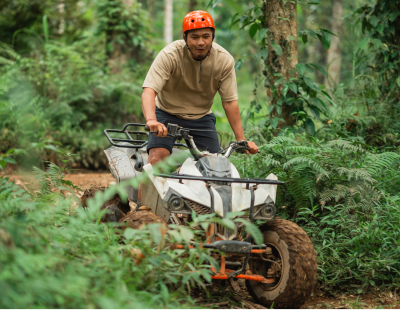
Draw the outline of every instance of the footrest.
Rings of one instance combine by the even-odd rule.
[[[218,250],[225,253],[246,254],[252,253],[252,250],[262,249],[266,249],[266,245],[261,245],[261,249],[259,245],[252,245],[251,243],[247,242],[238,241],[230,240],[220,240],[222,241],[218,241],[211,244],[204,244],[204,247],[207,248],[217,249]]]

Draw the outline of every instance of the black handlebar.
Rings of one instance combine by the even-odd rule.
[[[192,138],[189,134],[190,129],[186,129],[175,124],[168,123],[167,126],[167,137],[171,138],[175,138],[179,140],[183,139],[187,140]],[[247,145],[247,141],[243,140],[244,141],[232,142],[231,141],[230,146],[232,146],[232,149],[240,153],[244,153],[247,151],[245,150],[250,151],[250,149]],[[145,130],[150,132],[152,134],[158,134],[158,131],[154,132],[155,131],[150,131],[150,129],[146,124],[145,126]],[[260,153],[260,151],[257,152]]]

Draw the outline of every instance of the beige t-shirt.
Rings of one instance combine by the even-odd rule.
[[[178,40],[168,45],[158,54],[151,67],[146,77],[142,87],[149,87],[153,89],[157,92],[156,105],[160,109],[178,117],[182,119],[191,120],[199,119],[207,114],[211,113],[211,108],[215,96],[218,90],[222,101],[231,101],[238,100],[236,78],[234,67],[235,63],[233,58],[226,50],[216,43],[212,44],[211,52],[209,56],[202,61],[197,61],[192,58],[184,40]]]

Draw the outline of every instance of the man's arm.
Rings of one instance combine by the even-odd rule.
[[[144,116],[145,117],[147,126],[151,129],[149,131],[158,132],[157,136],[161,137],[165,137],[167,134],[167,129],[163,123],[157,122],[156,115],[156,103],[155,99],[157,95],[156,91],[149,87],[144,87],[142,95],[142,108]]]
[[[222,101],[222,104],[229,122],[232,129],[235,135],[236,141],[246,140],[245,139],[245,138],[242,125],[240,113],[238,102],[237,100],[232,100],[234,101],[230,101],[226,102]],[[254,142],[248,141],[248,145],[250,149],[250,153],[252,154],[256,154],[258,152],[258,148]],[[249,154],[248,150],[246,153]]]

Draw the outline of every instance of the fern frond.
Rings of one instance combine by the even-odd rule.
[[[274,143],[269,143],[261,146],[260,149],[261,151],[265,151],[274,153],[280,155],[284,154],[284,152],[283,145]]]
[[[273,158],[273,155],[269,154],[268,154],[264,156],[263,165],[263,166],[270,167],[270,166],[277,167],[281,165],[281,163]]]
[[[321,195],[320,200],[323,205],[333,200],[335,200],[335,202],[337,202],[343,198],[348,194],[351,194],[351,189],[347,186],[339,184],[336,184],[333,189],[322,192]]]
[[[313,160],[307,157],[303,156],[300,156],[293,158],[288,161],[284,164],[283,165],[283,169],[286,170],[290,168],[292,166],[298,164],[306,164],[311,168],[316,171],[320,174],[322,174],[327,177],[328,177],[328,174],[326,170],[324,169],[317,163]]]
[[[340,85],[339,85],[337,89],[336,89],[334,94],[335,100],[339,101],[343,101],[345,99],[345,95],[344,86]]]
[[[314,181],[315,176],[313,170],[305,164],[301,164],[296,166],[296,171],[291,171],[291,182],[287,185],[288,191],[293,197],[295,200],[296,208],[306,207],[313,203],[314,195],[316,194],[316,190],[314,186],[315,180]]]
[[[286,146],[285,149],[286,151],[298,154],[303,153],[315,153],[318,149],[315,148],[310,146]]]
[[[372,178],[370,174],[364,169],[356,168],[351,168],[351,169],[343,167],[338,167],[336,170],[338,171],[339,175],[343,175],[347,176],[347,178],[350,182],[353,178],[357,180],[361,179],[370,183],[378,182],[376,180]]]
[[[351,151],[355,153],[359,152],[363,153],[367,152],[364,149],[358,146],[352,145],[354,144],[349,141],[340,139],[336,139],[338,140],[333,140],[324,145],[327,147],[335,147],[335,146],[342,149],[346,149]]]
[[[270,142],[272,144],[286,144],[290,143],[296,145],[300,145],[294,138],[287,136],[276,136],[278,137],[274,137]]]
[[[374,159],[370,158],[366,169],[368,173],[372,175],[376,175],[380,172],[386,168],[388,168],[397,163],[400,162],[400,154],[393,152],[386,152],[380,154],[374,155]]]
[[[49,194],[52,192],[52,186],[47,173],[38,168],[34,166],[33,167],[33,171],[35,174],[35,178],[38,182],[40,186],[40,190],[39,193],[44,195]]]
[[[50,181],[54,188],[61,189],[59,188],[63,186],[62,178],[64,177],[64,175],[60,167],[59,167],[53,163],[49,163],[49,167],[47,170],[47,174]]]

